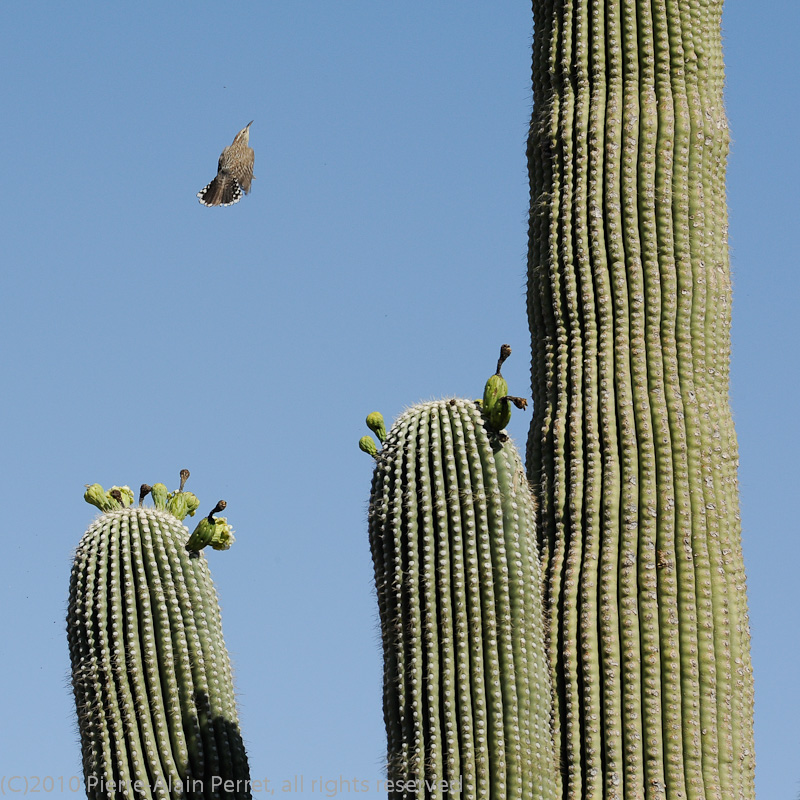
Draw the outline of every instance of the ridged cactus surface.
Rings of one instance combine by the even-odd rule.
[[[188,530],[169,511],[142,507],[110,510],[92,524],[79,543],[72,568],[68,617],[68,637],[88,797],[201,798],[249,798],[249,768],[239,728],[229,657],[223,642],[219,604],[204,555],[187,553]]]
[[[545,652],[539,569],[534,530],[535,509],[519,456],[508,438],[488,431],[481,410],[471,401],[456,399],[419,404],[397,419],[376,459],[369,512],[369,528],[384,648],[384,712],[388,742],[389,797],[538,798],[553,800],[559,796],[559,773],[552,736],[552,695]]]
[[[551,616],[550,639],[558,702],[557,720],[568,798],[750,798],[754,795],[753,690],[737,489],[737,446],[729,404],[729,372],[731,291],[727,245],[725,170],[729,139],[724,107],[719,0],[569,0],[557,3],[534,0],[533,109],[528,150],[531,192],[528,306],[532,343],[533,418],[528,447],[529,478],[540,494],[541,533]]]

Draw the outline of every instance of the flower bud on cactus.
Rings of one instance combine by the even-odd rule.
[[[486,383],[482,405],[490,429],[496,432],[505,428],[511,420],[511,406],[506,398],[508,394],[508,384],[500,374],[490,376]]]
[[[83,499],[88,503],[95,506],[102,511],[106,511],[111,509],[112,505],[109,500],[104,489],[99,483],[88,485]]]
[[[232,527],[227,522],[226,518],[214,518],[214,514],[224,509],[227,505],[224,501],[220,501],[207,517],[200,520],[186,545],[186,550],[195,554],[205,547],[210,545],[215,550],[228,550],[235,540]]]
[[[209,521],[208,518],[203,518],[198,523],[186,544],[187,551],[197,553],[211,543],[213,537],[215,525],[213,520]]]
[[[88,503],[94,505],[102,511],[109,511],[130,506],[132,504],[134,495],[131,489],[127,486],[120,487],[114,486],[107,491],[98,483],[87,485],[87,489],[84,495],[84,500]]]
[[[169,493],[166,510],[180,520],[183,520],[187,515],[193,517],[199,505],[199,500],[193,493],[180,491],[181,492]]]
[[[366,423],[368,428],[375,433],[381,443],[385,442],[386,436],[386,431],[384,419],[380,412],[371,412],[366,419]]]
[[[527,407],[527,399],[509,396],[507,383],[501,374],[501,368],[506,359],[511,355],[511,347],[507,344],[502,344],[495,374],[490,377],[486,382],[483,399],[479,404],[485,415],[489,429],[494,432],[499,432],[507,426],[511,418],[511,406],[512,402],[517,408],[523,409]]]
[[[214,520],[215,525],[210,544],[213,550],[228,550],[235,541],[233,529],[227,522],[226,518],[218,518]]]
[[[166,485],[162,483],[156,483],[151,488],[151,493],[155,507],[160,510],[165,510],[169,495]]]
[[[114,486],[109,490],[108,494],[111,495],[111,493],[116,491],[119,492],[120,497],[118,501],[122,507],[128,507],[133,504],[134,494],[128,485],[122,487]]]
[[[374,441],[371,436],[365,434],[359,441],[359,448],[364,452],[376,458],[378,451],[378,449]]]

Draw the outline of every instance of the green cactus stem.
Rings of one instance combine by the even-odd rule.
[[[384,651],[384,713],[387,735],[389,797],[556,799],[559,795],[559,772],[552,736],[552,693],[545,651],[538,557],[534,535],[535,509],[521,462],[511,440],[492,434],[477,403],[456,399],[420,404],[405,412],[392,427],[375,465],[369,511],[369,527]]]
[[[107,509],[89,528],[78,545],[71,574],[67,628],[87,794],[91,798],[251,798],[248,763],[239,728],[230,661],[223,639],[218,598],[204,557],[190,558],[185,547],[189,534],[178,518],[162,509],[136,506]],[[102,496],[95,487],[90,502]]]
[[[533,418],[528,443],[528,477],[540,496],[540,532],[548,594],[550,652],[557,697],[556,721],[566,773],[566,798],[752,798],[754,794],[753,687],[737,486],[737,446],[729,404],[730,288],[725,180],[729,138],[722,93],[721,0],[591,0],[554,3],[534,0],[533,109],[528,146],[531,195],[528,274],[528,312],[532,341]]]

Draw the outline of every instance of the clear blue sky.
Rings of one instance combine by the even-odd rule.
[[[530,9],[526,2],[293,2],[79,4],[6,2],[0,11],[2,296],[2,474],[5,546],[0,579],[0,774],[61,777],[81,774],[64,625],[71,552],[94,514],[82,499],[84,483],[175,483],[180,467],[192,470],[190,487],[208,508],[224,497],[239,540],[230,552],[209,555],[220,595],[254,777],[376,780],[382,775],[381,658],[365,519],[372,462],[356,448],[366,413],[378,409],[390,420],[416,400],[449,395],[478,396],[504,341],[516,349],[503,372],[519,395],[528,387],[528,340],[524,301],[527,193],[524,147],[529,114]],[[800,792],[800,685],[798,485],[798,184],[798,3],[790,0],[759,4],[728,0],[724,17],[728,108],[734,141],[729,166],[730,236],[735,287],[732,397],[741,449],[741,496],[756,679],[757,786],[762,799],[793,798]],[[203,209],[194,196],[213,176],[220,151],[251,118],[256,180],[252,194],[233,209]],[[516,414],[510,430],[522,446],[530,414]]]

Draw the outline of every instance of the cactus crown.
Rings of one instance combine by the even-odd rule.
[[[139,496],[139,507],[143,507],[144,501],[148,494],[152,497],[155,509],[166,512],[181,522],[187,516],[193,516],[201,503],[193,493],[184,491],[185,484],[190,476],[189,470],[183,468],[180,473],[180,485],[178,490],[170,493],[164,483],[157,483],[152,486],[145,484],[141,484]],[[225,509],[227,504],[224,500],[220,500],[206,518],[201,519],[186,544],[186,549],[191,553],[196,553],[208,545],[217,550],[228,550],[235,541],[234,532],[224,516],[214,519],[214,515]],[[128,486],[120,487],[114,486],[106,492],[99,483],[88,485],[83,499],[105,512],[112,511],[128,507],[132,504],[134,495]]]

